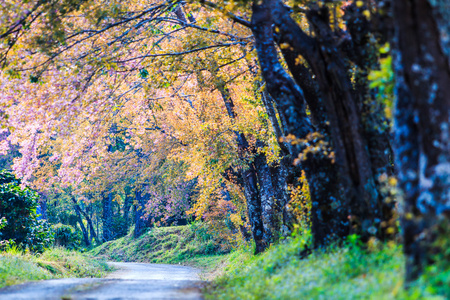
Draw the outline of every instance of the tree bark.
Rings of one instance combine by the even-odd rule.
[[[368,112],[373,102],[367,86],[367,72],[376,62],[377,54],[369,39],[370,24],[364,14],[365,6],[359,7],[354,3],[347,7],[344,19],[347,23],[346,31],[330,26],[330,15],[327,7],[314,4],[305,12],[314,36],[307,35],[290,16],[290,10],[279,0],[265,2],[271,13],[266,17],[272,17],[278,42],[290,71],[300,87],[304,88],[303,95],[310,109],[313,123],[333,148],[336,164],[322,172],[337,179],[334,185],[334,190],[339,191],[341,201],[334,202],[345,210],[338,213],[343,217],[350,214],[353,232],[358,233],[366,241],[373,235],[383,239],[385,235],[382,227],[383,221],[390,221],[393,210],[383,204],[383,195],[379,193],[379,184],[376,177],[382,173],[392,172],[389,156],[389,137],[386,131],[381,133],[374,130],[383,120],[365,118],[362,112]],[[353,83],[351,79],[352,67],[359,67],[357,77],[359,82]],[[307,62],[309,69],[299,64],[302,57]],[[272,52],[272,60],[277,61],[276,52]],[[333,191],[333,183],[329,186]],[[294,105],[303,105],[299,102]],[[315,192],[311,190],[312,197]]]
[[[272,177],[270,168],[267,162],[266,156],[262,153],[257,153],[253,161],[257,175],[261,208],[262,221],[264,230],[264,240],[269,244],[274,243],[277,239],[277,233],[280,231],[277,224],[276,197],[275,192],[285,187],[273,185]],[[258,141],[260,145],[255,145],[258,147],[263,147],[262,142]]]
[[[263,90],[261,93],[261,98],[267,113],[276,137],[282,153],[282,156],[288,155],[290,152],[287,145],[283,142],[281,141],[284,136],[284,134],[281,127],[277,117],[277,113],[275,109],[273,101],[267,91]]]
[[[406,283],[416,279],[430,262],[434,259],[433,252],[446,250],[433,249],[433,242],[440,237],[439,228],[449,224],[450,212],[450,148],[449,144],[450,130],[450,73],[448,40],[443,38],[450,35],[450,29],[445,14],[448,16],[448,4],[444,1],[410,0],[393,1],[393,21],[395,29],[395,37],[392,43],[394,47],[396,82],[395,141],[394,146],[396,166],[398,172],[399,186],[403,192],[403,202],[402,223],[404,238],[404,250],[406,257]]]

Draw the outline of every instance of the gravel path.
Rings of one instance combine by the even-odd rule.
[[[103,300],[136,299],[175,300],[182,299],[197,300],[202,299],[199,287],[201,282],[199,278],[199,270],[189,267],[173,265],[138,263],[110,263],[119,269],[119,270],[102,279],[90,278],[83,278],[79,279],[75,278],[48,280],[28,283],[7,287],[0,290],[0,300],[75,300]]]

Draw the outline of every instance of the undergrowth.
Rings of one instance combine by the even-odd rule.
[[[29,281],[47,279],[69,277],[100,277],[110,269],[104,261],[89,256],[76,251],[71,251],[61,247],[47,249],[41,254],[34,254],[27,252],[23,252],[13,247],[0,253],[0,287],[16,284]]]
[[[356,243],[351,243],[343,247],[332,247],[327,251],[315,251],[306,258],[301,255],[306,241],[302,236],[288,239],[272,247],[262,255],[253,256],[250,249],[244,249],[231,253],[228,257],[222,270],[222,274],[205,288],[205,299],[378,299],[446,299],[443,297],[433,296],[428,288],[419,281],[406,292],[403,287],[404,269],[404,260],[400,246],[394,244],[384,245],[376,245],[367,250],[363,250]]]

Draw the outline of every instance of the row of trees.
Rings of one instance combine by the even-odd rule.
[[[332,241],[343,241],[350,233],[359,235],[362,241],[393,239],[399,230],[396,221],[400,218],[409,280],[415,279],[432,260],[449,215],[449,96],[447,87],[450,83],[448,9],[445,3],[425,0],[402,1],[291,1],[287,3],[280,0],[240,1],[130,1],[115,2],[29,1],[24,7],[11,4],[3,14],[0,30],[2,73],[2,114],[11,131],[8,142],[20,145],[22,155],[14,164],[15,172],[42,191],[68,187],[78,196],[112,190],[118,193],[133,185],[135,199],[141,199],[143,190],[151,196],[146,205],[146,216],[168,218],[186,210],[200,218],[223,223],[216,215],[224,215],[232,224],[226,227],[234,235],[248,236],[248,223],[259,254],[291,227],[295,219],[290,211],[296,190],[308,190],[309,203],[301,209],[309,214],[315,248],[325,247]],[[105,223],[111,210],[110,198],[101,196]]]
[[[123,181],[113,186],[114,182],[102,182],[96,181],[96,184],[105,184],[105,186],[98,186],[89,192],[74,189],[55,184],[40,193],[40,204],[42,214],[51,224],[64,223],[79,229],[82,233],[84,244],[90,247],[92,242],[99,244],[126,235],[133,226],[133,236],[138,237],[144,233],[147,228],[154,225],[163,226],[182,224],[186,224],[187,220],[186,212],[191,206],[193,190],[192,182],[175,184],[165,182],[169,180],[161,178],[161,174],[153,173],[150,181],[145,184],[134,184],[126,177],[118,179]],[[167,176],[162,165],[162,174]],[[78,188],[89,188],[84,186]]]

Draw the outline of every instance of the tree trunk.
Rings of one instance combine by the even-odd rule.
[[[285,133],[303,139],[308,136],[308,132],[319,131],[325,144],[332,149],[335,163],[326,162],[326,157],[317,157],[315,161],[303,163],[310,187],[313,206],[313,224],[324,226],[320,229],[327,233],[327,220],[322,212],[327,211],[332,223],[339,224],[338,235],[343,236],[349,233],[347,216],[351,217],[353,232],[358,233],[366,242],[372,235],[383,239],[385,234],[382,224],[388,222],[392,216],[392,205],[384,205],[377,178],[382,173],[389,175],[392,170],[389,157],[388,131],[380,132],[376,130],[385,120],[369,118],[362,114],[369,112],[374,102],[367,87],[367,71],[377,63],[377,52],[370,41],[369,22],[363,13],[366,9],[365,4],[361,7],[353,3],[345,8],[346,32],[330,25],[330,15],[326,5],[320,6],[313,3],[306,13],[313,35],[307,35],[290,16],[290,10],[279,0],[273,0],[254,5],[252,25],[256,41],[259,59],[269,91],[276,102],[280,116],[286,128]],[[273,45],[272,32],[272,22],[274,25],[275,33],[287,65],[298,85],[294,86],[292,80],[279,63],[276,50]],[[313,127],[308,129],[308,125],[294,122],[302,114],[305,100],[310,110]],[[319,178],[312,179],[316,174],[322,174],[322,178],[333,179],[325,189],[314,184],[324,182]],[[350,79],[356,66],[355,83]],[[317,219],[323,219],[318,223],[314,221],[314,215],[317,211]],[[307,62],[309,69],[301,63],[302,57]],[[329,191],[328,195],[320,196],[321,191]],[[295,91],[301,87],[301,93]],[[297,113],[292,107],[297,106]]]
[[[256,246],[255,250],[255,254],[261,253],[266,249],[268,245],[264,238],[264,227],[262,219],[261,204],[261,200],[259,196],[259,192],[257,182],[256,170],[253,164],[250,164],[247,169],[242,171],[243,175],[244,187],[244,192],[246,197],[248,214],[253,236]]]
[[[95,228],[94,228],[92,220],[88,213],[83,210],[81,210],[81,212],[87,221],[89,227],[90,235],[91,233],[91,238],[93,237],[97,244],[100,244],[100,242],[97,234],[96,233]]]
[[[143,201],[142,192],[136,188],[135,193],[136,198],[135,201],[134,206],[135,224],[134,237],[137,238],[141,236],[144,232],[146,226],[145,225],[145,221],[142,217],[144,216],[144,205]]]
[[[394,48],[396,81],[395,143],[394,148],[400,188],[403,192],[403,202],[402,223],[404,238],[404,250],[406,257],[406,275],[407,283],[417,278],[426,266],[434,259],[433,252],[445,251],[449,249],[433,249],[433,242],[442,237],[439,231],[449,225],[450,211],[450,128],[450,88],[449,40],[444,38],[450,36],[448,4],[444,1],[410,0],[392,1],[394,15],[393,20],[395,28]]]
[[[273,243],[278,239],[277,234],[281,231],[282,215],[282,211],[281,207],[286,204],[289,198],[287,190],[286,177],[288,173],[276,169],[284,167],[280,166],[269,167],[266,157],[263,153],[257,153],[255,148],[253,151],[254,156],[254,160],[251,167],[256,173],[251,175],[256,179],[257,186],[253,187],[247,187],[248,191],[253,190],[258,192],[254,196],[260,198],[257,202],[260,206],[263,235],[263,241],[260,242],[261,246],[257,247],[257,252],[260,252],[271,243]],[[233,101],[227,88],[223,86],[218,86],[218,90],[220,91],[229,116],[233,120],[236,118]],[[245,161],[244,152],[251,150],[245,137],[242,133],[236,132],[240,158]],[[268,109],[271,119],[272,125],[277,134],[281,135],[281,130],[278,125],[275,113],[272,105],[272,110]],[[264,147],[264,143],[258,140],[256,146],[258,148]],[[244,179],[244,185],[254,182],[250,180],[245,183]],[[283,143],[281,144],[282,149],[287,150]],[[263,100],[268,103],[268,99]],[[255,213],[255,218],[256,216],[260,213]],[[251,219],[251,223],[256,221]]]
[[[270,167],[268,166],[266,156],[262,153],[257,153],[253,162],[257,174],[261,206],[261,210],[264,233],[264,239],[268,245],[277,241],[277,233],[280,231],[277,225],[276,200],[275,191],[279,190],[279,186],[273,185],[272,176],[271,177]],[[260,145],[257,144],[257,147],[262,147],[261,142],[259,140]]]
[[[123,210],[123,216],[126,228],[125,230],[126,234],[128,232],[129,224],[129,216],[130,210],[132,206],[132,200],[131,195],[126,194],[125,197],[124,205]]]
[[[91,245],[88,233],[85,226],[84,225],[82,217],[80,210],[81,210],[78,204],[74,204],[74,206],[76,213],[78,217],[78,222],[82,231],[83,236],[85,245],[88,247]]]
[[[113,231],[112,224],[113,226],[112,217],[112,194],[108,194],[108,195],[103,194],[102,201],[103,212],[102,217],[103,239],[104,242],[109,241],[113,239]]]
[[[263,76],[267,85],[268,92],[276,102],[278,111],[283,121],[284,135],[292,135],[299,139],[307,140],[311,135],[315,131],[306,113],[306,106],[304,96],[302,91],[281,66],[274,43],[272,28],[273,21],[271,11],[270,1],[263,1],[262,5],[253,4],[252,29],[256,42],[256,46]],[[301,168],[305,170],[311,193],[311,199],[313,207],[312,218],[314,238],[316,246],[324,245],[336,236],[345,236],[348,232],[347,213],[334,183],[335,177],[328,177],[328,169],[332,169],[332,160],[321,153],[314,154],[305,152],[306,159],[301,161]],[[291,149],[293,157],[298,157],[305,149],[304,143],[299,143]]]
[[[71,200],[78,209],[79,213],[81,213],[85,218],[88,224],[91,235],[91,239],[93,237],[97,243],[98,244],[100,244],[97,234],[96,235],[95,230],[92,221],[87,212],[80,207],[75,197],[71,197]]]
[[[255,253],[261,253],[266,249],[268,245],[265,237],[260,194],[258,182],[257,172],[253,163],[250,163],[247,168],[241,170],[243,182],[244,192],[247,203],[248,216],[252,231],[252,233],[256,246]],[[227,90],[225,86],[219,84],[218,87],[222,97],[230,119],[235,120],[236,117],[234,108],[234,104],[228,90]],[[238,155],[241,160],[246,161],[245,154],[249,149],[249,144],[244,134],[237,131],[235,133],[238,146]]]
[[[274,106],[273,100],[267,92],[268,91],[264,90],[261,93],[261,98],[265,108],[268,115],[268,117],[273,129],[277,140],[281,150],[281,155],[284,156],[289,155],[290,152],[289,149],[290,144],[282,142],[282,140],[284,136],[284,134],[281,127],[277,117],[277,113]]]

